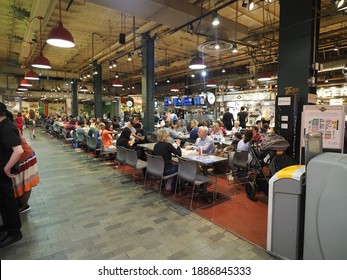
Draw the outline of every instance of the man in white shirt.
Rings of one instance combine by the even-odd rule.
[[[207,135],[208,133],[208,129],[206,126],[202,126],[198,128],[198,134],[199,138],[196,141],[194,146],[187,146],[186,149],[191,149],[198,150],[201,146],[202,150],[202,153],[206,155],[213,155],[214,151],[214,142],[213,138]]]

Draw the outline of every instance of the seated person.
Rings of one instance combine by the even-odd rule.
[[[242,138],[242,134],[240,132],[236,132],[233,137],[232,143],[227,147],[225,148],[224,149],[225,152],[230,151],[235,151],[237,148],[237,146],[239,142]]]
[[[263,136],[259,133],[258,128],[256,125],[254,126],[252,126],[252,137],[251,139],[252,143],[255,142],[261,142],[263,140]]]
[[[71,135],[71,131],[74,131],[76,128],[75,124],[75,120],[73,119],[72,119],[68,122],[70,123],[65,124],[64,129],[66,130],[67,136],[68,137],[72,136]]]
[[[140,123],[136,123],[135,122],[134,127],[136,131],[136,132],[131,134],[131,136],[133,136],[135,140],[135,144],[149,143],[148,137],[147,136],[147,132],[143,129],[141,124]]]
[[[200,147],[202,149],[202,153],[206,155],[213,155],[214,151],[214,142],[212,138],[213,137],[208,136],[208,129],[206,126],[202,126],[198,128],[198,134],[199,138],[196,140],[195,145],[187,146],[186,147],[187,150],[192,150],[192,149],[197,151]]]
[[[240,128],[240,122],[236,120],[234,122],[234,126],[232,127],[231,134],[231,138],[234,134],[235,135],[236,132],[240,132],[242,128],[241,126]]]
[[[167,175],[172,174],[178,171],[178,165],[174,165],[171,160],[172,154],[174,154],[178,156],[181,156],[180,140],[178,139],[175,140],[176,144],[177,144],[177,148],[174,147],[169,141],[169,133],[164,129],[160,129],[157,134],[158,140],[159,142],[155,144],[153,151],[153,155],[159,155],[163,157],[164,161],[164,175]],[[176,176],[173,183],[174,186],[176,184],[175,179],[176,181]]]
[[[165,126],[162,128],[168,132],[170,137],[174,139],[177,139],[179,136],[177,132],[173,130],[170,126],[170,122],[165,122]]]
[[[116,148],[113,142],[113,136],[118,133],[117,132],[113,130],[113,129],[110,122],[109,122],[105,124],[104,128],[103,128],[100,123],[101,133],[101,139],[104,151],[116,151]]]
[[[220,128],[220,127],[219,123],[216,122],[212,124],[212,126],[210,130],[210,136],[215,140],[213,141],[219,142],[223,136],[223,132]]]
[[[250,147],[250,145],[253,134],[252,130],[246,130],[246,131],[241,140],[238,142],[237,147],[237,151],[249,151]]]
[[[119,137],[116,142],[117,147],[118,146],[121,146],[127,149],[130,149],[134,143],[134,140],[130,140],[131,133],[132,133],[130,129],[126,127],[124,127]]]
[[[188,141],[193,142],[195,142],[199,136],[198,135],[198,121],[194,119],[192,121],[191,119],[190,126],[190,135],[188,139]]]
[[[188,129],[187,131],[186,125],[185,127],[182,119],[179,119],[177,122],[176,126],[174,130],[179,134],[184,134],[182,135],[188,134]]]

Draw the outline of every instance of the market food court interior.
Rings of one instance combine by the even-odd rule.
[[[343,239],[347,232],[346,217],[335,214],[346,212],[347,146],[346,134],[347,74],[347,3],[343,1],[317,0],[254,0],[218,0],[135,1],[63,0],[39,1],[0,0],[1,43],[0,50],[0,100],[12,114],[16,125],[23,123],[22,135],[37,156],[39,181],[23,191],[29,198],[19,210],[22,238],[0,249],[0,258],[4,260],[29,259],[33,260],[184,259],[215,259],[270,260],[347,259],[347,246]]]

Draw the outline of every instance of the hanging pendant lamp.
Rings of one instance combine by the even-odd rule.
[[[83,92],[88,92],[89,91],[87,87],[84,85],[82,87],[81,85],[80,91]]]
[[[121,80],[119,79],[117,79],[113,81],[112,86],[115,87],[123,87],[123,84]]]
[[[56,27],[52,28],[48,35],[46,42],[51,45],[54,46],[62,48],[71,48],[75,46],[74,38],[73,37],[71,33],[65,28],[63,26],[61,18],[61,0],[59,0],[59,20]]]
[[[43,17],[40,16],[36,18],[38,18],[40,22],[40,55],[33,60],[31,66],[36,68],[45,69],[51,69],[51,66],[49,60],[45,57],[43,56],[42,49],[42,21]]]
[[[170,91],[173,92],[179,92],[179,90],[176,84],[173,84],[171,87]]]
[[[259,73],[257,79],[258,77],[258,81],[268,81],[272,79],[270,78],[272,78],[270,73],[266,71],[261,71],[263,72]]]
[[[20,86],[25,87],[31,87],[32,85],[28,80],[24,79],[22,81],[21,79]]]
[[[39,80],[39,75],[34,71],[32,70],[34,69],[30,69],[29,71],[25,73],[25,75],[24,79],[29,80]]]
[[[196,55],[191,61],[189,65],[189,68],[192,69],[197,70],[201,69],[205,69],[206,68],[206,64],[205,66],[203,58],[200,57],[198,53]]]
[[[206,87],[216,87],[217,86],[216,82],[212,79],[208,81],[206,85]]]

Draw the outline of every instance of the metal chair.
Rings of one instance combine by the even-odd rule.
[[[159,193],[159,198],[161,194],[162,185],[163,181],[173,177],[177,176],[177,172],[171,174],[165,175],[164,174],[165,165],[164,160],[162,156],[157,156],[150,154],[146,153],[147,161],[147,167],[144,182],[144,189],[146,186],[147,176],[150,175],[154,177],[160,178]]]
[[[133,174],[132,172],[133,181],[135,181],[135,170],[141,170],[147,167],[147,162],[143,161],[138,159],[136,150],[130,149],[126,149],[125,161],[126,162],[124,163],[133,168]]]
[[[120,164],[125,164],[126,150],[126,148],[122,146],[117,146],[116,160],[117,160],[119,164],[118,166],[122,165]],[[114,168],[114,176],[115,174],[116,168]]]
[[[197,173],[197,167],[196,162],[184,158],[178,157],[179,162],[178,169],[178,179],[176,182],[174,197],[175,200],[178,184],[182,182],[182,181],[187,182],[193,185],[192,190],[192,192],[190,204],[190,210],[192,209],[192,205],[195,191],[195,186],[201,186],[202,184],[206,184],[210,182],[211,178],[208,177]],[[215,200],[215,192],[214,194],[214,202]]]
[[[73,137],[68,136],[66,130],[64,129],[62,130],[63,140],[63,148],[65,148],[66,144],[71,142],[72,140],[73,142]]]

